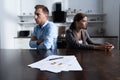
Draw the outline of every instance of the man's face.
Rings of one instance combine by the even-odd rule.
[[[46,22],[47,18],[47,14],[45,12],[44,14],[41,8],[37,9],[35,11],[35,16],[34,17],[37,24],[42,25]]]

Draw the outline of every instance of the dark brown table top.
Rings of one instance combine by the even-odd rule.
[[[64,49],[50,50],[35,50],[29,49],[23,50],[15,49],[17,50],[11,49],[0,49],[0,80],[120,80],[120,51],[118,50],[114,50],[110,52],[101,51],[87,50],[68,50]],[[83,69],[83,71],[74,71],[55,73],[50,72],[46,71],[42,71],[38,69],[34,69],[27,66],[28,65],[32,63],[40,60],[50,55],[54,55],[52,54],[61,55],[75,55],[78,61],[79,62]]]

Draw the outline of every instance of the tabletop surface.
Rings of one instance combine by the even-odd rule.
[[[0,80],[120,80],[120,51],[118,50],[114,50],[110,52],[101,51],[93,50],[69,50],[65,49],[49,50],[43,50],[25,49],[0,49]],[[43,59],[50,55],[75,55],[79,63],[83,69],[82,71],[65,71],[58,73],[54,73],[47,71],[42,71],[38,69],[28,67],[27,65],[28,65],[35,62]]]

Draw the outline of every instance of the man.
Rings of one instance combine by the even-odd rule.
[[[30,41],[29,44],[31,48],[44,49],[56,49],[57,48],[56,41],[57,43],[58,29],[57,28],[52,22],[48,21],[49,12],[48,8],[43,5],[36,5],[35,8],[35,17],[34,15],[35,20],[38,25],[35,27]]]

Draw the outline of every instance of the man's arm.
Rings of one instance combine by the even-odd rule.
[[[55,38],[57,38],[57,33],[58,35],[57,31],[58,31],[56,26],[52,25],[49,25],[52,27],[47,27],[47,28],[44,34],[44,42],[43,42],[37,47],[40,49],[50,49],[53,45],[54,47]]]
[[[86,29],[85,32],[85,37],[88,39],[86,40],[88,44],[97,45],[102,45],[99,43],[94,43],[91,39]]]
[[[32,36],[31,39],[33,41],[37,41],[36,45],[37,44],[38,45],[44,41],[42,40],[36,40],[38,39],[34,36]]]
[[[42,40],[36,40],[38,39],[34,36],[32,36],[30,41],[29,44],[31,48],[37,48],[38,45],[44,41]]]

